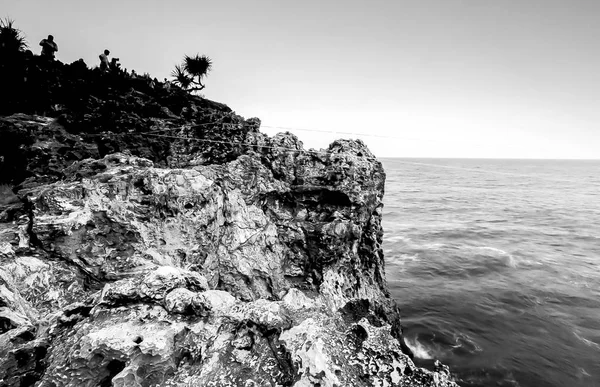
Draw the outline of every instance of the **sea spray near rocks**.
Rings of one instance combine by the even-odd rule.
[[[323,153],[305,152],[301,142],[288,132],[271,138],[259,132],[260,120],[244,120],[225,106],[176,90],[155,89],[140,83],[84,71],[74,74],[71,67],[52,63],[47,86],[63,104],[39,102],[38,111],[47,108],[57,119],[21,114],[0,118],[2,182],[12,185],[21,202],[2,205],[0,232],[0,385],[77,386],[115,385],[290,386],[452,385],[448,369],[437,363],[434,372],[416,368],[403,341],[398,308],[388,294],[384,273],[381,216],[385,174],[381,165],[361,141],[338,140]],[[90,87],[66,99],[64,87],[90,76]]]

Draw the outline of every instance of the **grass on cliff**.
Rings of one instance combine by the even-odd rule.
[[[19,198],[16,196],[12,190],[13,186],[6,184],[0,184],[0,205],[8,205],[10,204],[19,202]]]

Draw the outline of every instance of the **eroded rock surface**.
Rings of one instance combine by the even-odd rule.
[[[64,170],[62,180],[22,189],[19,193],[24,204],[11,223],[4,223],[1,242],[0,295],[0,375],[3,385],[76,386],[114,385],[119,386],[271,386],[450,385],[448,370],[430,372],[417,368],[403,351],[398,309],[386,293],[381,246],[381,203],[385,175],[380,165],[361,143],[340,141],[332,145],[328,154],[278,152],[274,146],[260,157],[245,154],[226,164],[173,169],[155,167],[150,160],[117,153],[98,159],[79,160]],[[279,135],[271,143],[302,145],[289,135]]]
[[[259,120],[243,120],[225,108],[208,107],[229,124],[220,135],[237,139],[228,145],[197,126],[172,119],[152,122],[177,137],[171,140],[133,140],[110,133],[74,133],[57,120],[21,114],[0,120],[0,131],[8,132],[11,141],[0,148],[5,178],[19,198],[0,202],[0,386],[452,386],[449,370],[439,363],[433,372],[415,367],[403,342],[398,308],[386,291],[381,220],[385,174],[381,165],[360,141],[336,141],[324,152],[305,151],[300,140],[288,133],[269,138],[258,131]],[[209,147],[185,138],[212,139]],[[178,113],[201,116],[199,108]]]

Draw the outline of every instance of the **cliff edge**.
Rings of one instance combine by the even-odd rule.
[[[13,97],[0,118],[0,179],[4,193],[0,203],[0,386],[454,386],[448,368],[438,363],[434,372],[415,367],[403,342],[398,308],[386,290],[381,221],[385,176],[382,166],[361,141],[338,140],[322,151],[306,151],[297,137],[287,133],[269,137],[259,131],[260,120],[241,118],[224,105],[191,95],[180,89],[120,75],[98,73],[77,62],[70,65],[23,57],[19,69],[25,76],[11,81]]]

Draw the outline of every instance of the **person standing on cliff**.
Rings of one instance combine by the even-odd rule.
[[[110,55],[110,51],[106,49],[105,49],[103,53],[99,55],[100,63],[100,69],[103,73],[104,72],[108,71],[109,67],[109,61],[108,56]]]
[[[47,39],[43,39],[40,43],[40,46],[42,46],[41,57],[53,60],[55,57],[54,53],[58,51],[58,47],[52,35],[48,35]]]
[[[117,62],[121,59],[113,57],[110,62],[109,67],[110,71],[116,73],[120,73],[121,67],[120,69],[121,64]]]

